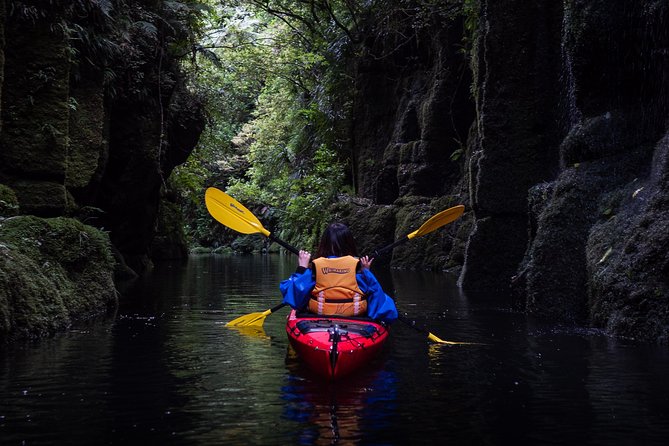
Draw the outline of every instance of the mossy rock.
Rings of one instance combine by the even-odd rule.
[[[74,321],[102,313],[118,301],[112,279],[114,263],[107,234],[73,219],[61,218],[43,219],[31,216],[20,216],[6,219],[0,223],[0,338],[9,338],[46,335],[68,327]]]
[[[227,246],[220,246],[212,250],[209,248],[199,248],[200,249],[204,249],[208,250],[205,252],[209,253],[210,252],[214,254],[221,254],[226,255],[233,254],[234,252],[231,247]]]
[[[5,185],[0,184],[0,217],[9,217],[13,216],[18,215],[19,211],[19,203],[16,195],[13,189]]]

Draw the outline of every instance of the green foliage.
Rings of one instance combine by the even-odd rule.
[[[267,24],[259,22],[242,9],[217,7],[208,9],[204,14],[207,24],[204,36],[195,46],[185,66],[190,78],[190,88],[198,95],[207,99],[208,126],[200,138],[198,145],[185,164],[177,167],[170,177],[170,184],[180,192],[180,200],[187,223],[186,232],[191,245],[211,243],[215,225],[203,204],[204,189],[209,185],[216,185],[223,188],[234,178],[242,178],[249,165],[247,157],[248,147],[241,128],[250,118],[265,79],[262,70],[263,62],[271,51],[271,47],[260,43],[270,36]]]
[[[465,19],[464,27],[466,32],[465,38],[473,40],[478,29],[479,17],[479,11],[480,5],[479,0],[462,0],[462,13]]]
[[[352,185],[346,183],[345,169],[352,163],[349,136],[353,86],[348,62],[361,50],[375,51],[368,41],[378,38],[396,44],[387,46],[388,54],[375,54],[370,57],[386,57],[412,40],[416,41],[436,21],[461,21],[472,36],[475,31],[478,0],[381,0],[367,3],[342,0],[318,0],[293,2],[284,0],[235,0],[219,2],[207,12],[204,36],[195,46],[189,69],[193,78],[192,87],[209,99],[210,125],[188,162],[176,170],[172,180],[181,193],[189,226],[188,231],[193,244],[231,244],[234,235],[224,232],[212,237],[217,228],[201,202],[205,189],[209,184],[224,189],[258,216],[269,230],[296,246],[314,247],[323,227],[332,219],[329,210],[341,193],[354,193]],[[465,151],[462,146],[452,153],[452,161],[458,161]]]
[[[342,118],[342,92],[350,90],[350,86],[340,88],[343,77],[332,62],[337,57],[330,43],[342,38],[352,21],[350,13],[338,21],[331,20],[336,10],[329,11],[330,3],[316,1],[313,12],[306,4],[262,1],[239,1],[215,8],[208,13],[209,26],[206,38],[199,43],[199,51],[188,67],[193,78],[192,87],[208,98],[209,126],[187,163],[175,170],[171,180],[180,192],[188,223],[191,244],[232,243],[232,238],[224,233],[212,239],[213,224],[202,203],[203,190],[211,184],[224,189],[259,216],[268,228],[290,242],[302,246],[312,245],[329,218],[328,208],[342,190],[345,166],[340,132],[345,127],[335,121]],[[332,26],[317,22],[315,17],[330,18]]]

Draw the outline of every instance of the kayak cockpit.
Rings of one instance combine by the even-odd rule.
[[[346,375],[368,363],[371,359],[380,349],[388,337],[388,329],[383,323],[366,318],[355,318],[331,316],[324,317],[312,314],[298,314],[292,311],[287,320],[286,329],[291,345],[306,364],[318,373],[332,378]]]

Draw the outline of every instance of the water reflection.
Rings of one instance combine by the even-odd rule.
[[[74,443],[81,442],[87,435],[68,427],[68,420],[76,419],[82,424],[101,431],[108,430],[113,422],[104,415],[108,410],[107,397],[111,389],[106,378],[112,359],[113,338],[110,320],[98,320],[96,325],[82,326],[72,332],[38,342],[27,341],[10,347],[14,354],[8,355],[9,345],[0,350],[0,444],[8,444],[3,441],[7,432],[16,433],[10,437],[17,443],[37,438],[46,444],[54,444],[67,437]]]
[[[285,419],[298,422],[301,427],[295,434],[294,444],[313,445],[357,444],[364,440],[386,432],[391,425],[391,415],[395,406],[397,378],[392,371],[384,370],[381,364],[377,363],[346,380],[333,382],[314,376],[299,362],[294,353],[289,352],[287,359],[287,366],[291,372],[287,379],[287,383],[281,389],[285,404],[283,415]]]
[[[233,326],[231,327],[227,327],[231,330],[233,330],[251,339],[265,340],[267,341],[272,340],[266,333],[263,327],[253,326]]]
[[[183,263],[158,265],[125,299],[117,315],[40,342],[24,342],[0,347],[0,444],[233,444],[283,445],[288,444],[530,444],[664,444],[669,436],[669,353],[665,346],[645,346],[609,338],[596,331],[546,325],[509,310],[510,306],[496,296],[464,294],[455,287],[453,277],[435,273],[375,270],[384,288],[396,297],[399,307],[444,340],[484,342],[482,346],[434,345],[403,324],[394,324],[384,351],[368,369],[334,385],[312,375],[300,361],[291,356],[285,330],[286,308],[266,318],[262,333],[250,334],[226,328],[225,323],[239,316],[271,308],[279,303],[278,282],[295,268],[293,257],[200,256]]]

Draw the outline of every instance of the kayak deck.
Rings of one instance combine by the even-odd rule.
[[[309,314],[297,314],[293,309],[287,317],[286,330],[291,345],[302,360],[313,370],[320,375],[329,378],[338,378],[349,374],[367,364],[381,349],[388,337],[388,331],[385,325],[367,318],[350,318],[331,316],[320,316]]]

